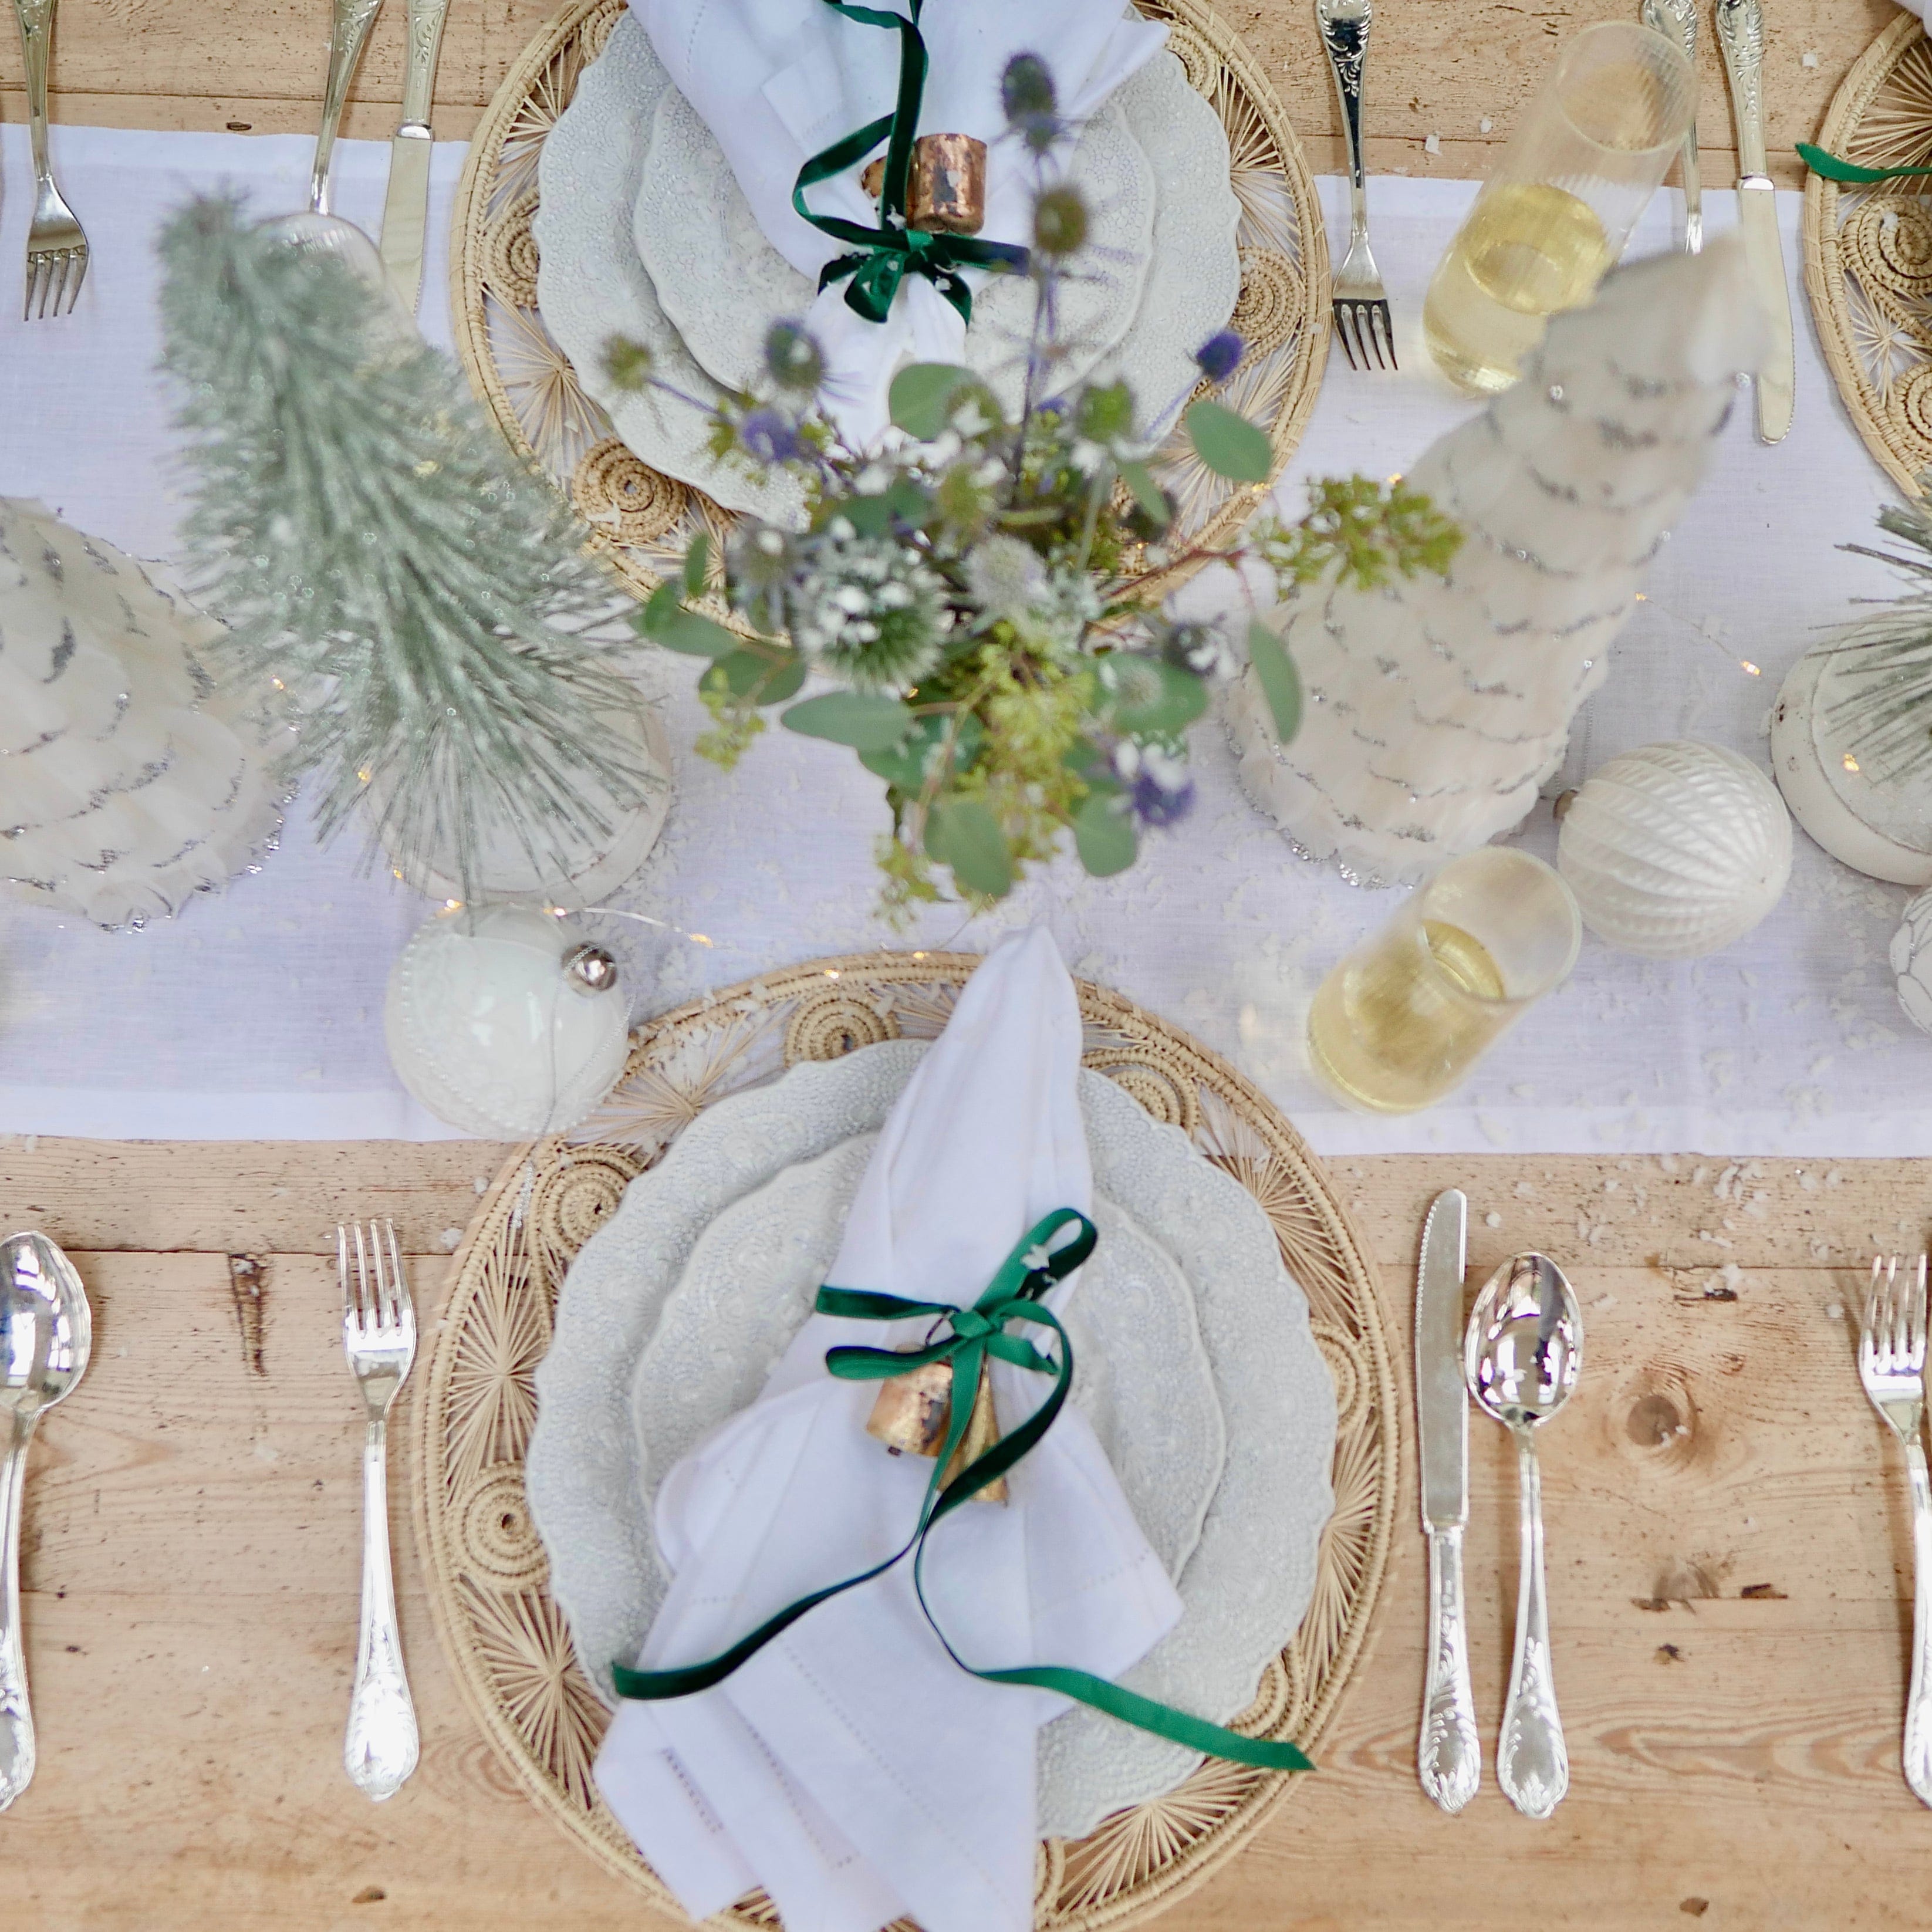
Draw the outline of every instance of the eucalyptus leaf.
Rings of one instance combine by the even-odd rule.
[[[934,501],[932,494],[910,477],[902,475],[896,478],[886,491],[884,500],[894,516],[903,522],[916,527],[922,526],[932,515]]]
[[[1113,724],[1123,734],[1138,738],[1178,736],[1203,714],[1208,705],[1208,692],[1203,680],[1186,669],[1161,659],[1144,658],[1134,659],[1131,671],[1123,674],[1130,690],[1114,702],[1110,713]]]
[[[701,596],[705,590],[710,557],[710,540],[707,535],[700,532],[692,540],[683,560],[682,579],[686,596],[694,598]]]
[[[718,658],[704,675],[706,682],[720,682],[735,697],[750,697],[760,706],[782,702],[795,694],[806,681],[806,663],[802,654],[791,651],[779,660],[764,652],[739,650]]]
[[[1157,527],[1165,527],[1171,520],[1171,508],[1149,466],[1145,462],[1130,462],[1121,466],[1120,476],[1126,483],[1142,512]]]
[[[1272,448],[1266,434],[1234,412],[1212,400],[1204,400],[1196,403],[1188,411],[1184,422],[1195,450],[1202,463],[1214,473],[1233,482],[1253,484],[1266,482],[1272,466]]]
[[[925,785],[948,731],[950,721],[942,715],[929,715],[917,720],[911,730],[897,744],[884,751],[860,752],[860,763],[867,770],[908,796],[917,794]],[[960,721],[952,764],[955,772],[970,769],[985,734],[979,720],[969,714]]]
[[[659,586],[635,619],[637,627],[646,637],[668,649],[685,654],[718,658],[740,651],[743,640],[715,622],[682,608],[679,584],[668,582]]]
[[[893,378],[889,392],[890,414],[894,424],[919,441],[932,442],[943,432],[952,404],[961,388],[976,386],[977,379],[966,368],[940,364],[914,363],[901,370]]]
[[[868,496],[855,496],[838,500],[825,520],[829,523],[836,518],[843,518],[858,535],[871,538],[887,535],[892,526],[894,513],[889,497],[884,494]]]
[[[1272,629],[1258,621],[1251,621],[1248,634],[1250,658],[1270,710],[1279,742],[1285,746],[1296,736],[1303,716],[1303,695],[1298,671],[1282,641]]]
[[[1114,796],[1097,790],[1090,793],[1074,816],[1072,824],[1076,850],[1084,868],[1089,874],[1099,878],[1112,876],[1130,868],[1138,855],[1138,837],[1130,816],[1120,808]]]
[[[886,696],[838,691],[806,700],[783,712],[780,722],[795,732],[851,747],[862,752],[887,752],[904,740],[916,721],[913,712],[901,701]]]
[[[1012,856],[998,821],[989,808],[976,799],[936,801],[928,815],[926,843],[928,856],[952,869],[956,882],[967,890],[991,898],[1003,898],[1010,889],[1013,878]]]

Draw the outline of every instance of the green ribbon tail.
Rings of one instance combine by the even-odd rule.
[[[1842,185],[1871,185],[1894,179],[1932,176],[1932,166],[1920,166],[1872,168],[1852,163],[1808,142],[1798,142],[1795,151],[1811,172]]]
[[[1059,1666],[973,1672],[988,1682],[1026,1686],[1062,1695],[1097,1709],[1124,1722],[1203,1754],[1271,1771],[1299,1772],[1314,1769],[1312,1762],[1294,1743],[1251,1738],[1148,1698],[1088,1672]]]
[[[796,1600],[717,1657],[688,1666],[646,1671],[613,1665],[614,1684],[620,1697],[644,1702],[685,1696],[713,1688],[817,1605],[881,1576],[911,1553],[914,1590],[928,1623],[955,1665],[986,1682],[1036,1688],[1066,1697],[1190,1749],[1271,1772],[1302,1772],[1314,1767],[1294,1743],[1251,1738],[1148,1698],[1085,1671],[1059,1666],[982,1670],[960,1658],[926,1600],[922,1570],[928,1533],[940,1520],[1012,1468],[1046,1436],[1070,1394],[1075,1363],[1070,1338],[1042,1297],[1093,1253],[1098,1232],[1086,1216],[1063,1208],[1045,1216],[1013,1247],[972,1310],[826,1285],[816,1298],[818,1312],[851,1318],[892,1321],[927,1316],[951,1323],[952,1334],[914,1352],[840,1346],[826,1352],[828,1372],[847,1381],[880,1380],[934,1360],[950,1360],[954,1378],[947,1425],[912,1536],[882,1563]],[[1053,1388],[1034,1412],[942,1486],[941,1478],[964,1438],[989,1358],[1052,1376]],[[1030,1322],[1051,1331],[1059,1345],[1054,1357],[1006,1331],[1013,1322]]]

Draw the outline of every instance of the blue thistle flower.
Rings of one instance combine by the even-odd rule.
[[[781,388],[801,392],[816,392],[824,376],[824,355],[814,338],[797,321],[781,320],[772,324],[765,338],[764,358],[772,381]]]
[[[802,444],[795,424],[778,410],[762,406],[748,413],[739,427],[740,440],[747,452],[758,461],[770,466],[794,460],[801,453]]]
[[[1142,824],[1150,827],[1168,827],[1186,817],[1196,802],[1196,783],[1191,776],[1184,778],[1177,789],[1171,789],[1154,772],[1144,767],[1134,781],[1130,796],[1132,810]]]
[[[1241,361],[1245,346],[1239,334],[1231,328],[1218,332],[1197,350],[1194,359],[1210,382],[1218,384],[1234,372]]]

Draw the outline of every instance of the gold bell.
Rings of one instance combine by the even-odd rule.
[[[923,232],[977,234],[986,220],[987,147],[983,141],[962,134],[934,134],[920,136],[915,144],[908,186],[907,215],[910,226]],[[862,187],[876,200],[883,193],[885,163],[882,156],[868,164],[861,174]]]
[[[868,1433],[885,1444],[890,1454],[937,1457],[950,1427],[953,1380],[951,1363],[932,1362],[883,1382],[866,1427]],[[982,1372],[965,1433],[943,1472],[943,1482],[952,1480],[963,1468],[992,1448],[1000,1436],[989,1373]],[[972,1500],[1005,1503],[1008,1499],[1008,1487],[1004,1475],[976,1492]]]

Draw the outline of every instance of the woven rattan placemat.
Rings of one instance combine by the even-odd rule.
[[[805,1059],[825,1060],[892,1037],[936,1037],[976,958],[958,953],[878,953],[825,960],[771,974],[680,1009],[638,1032],[626,1075],[600,1113],[573,1139],[535,1144],[508,1162],[466,1237],[430,1344],[416,1412],[418,1525],[438,1631],[470,1707],[521,1786],[574,1840],[674,1913],[668,1894],[596,1797],[590,1771],[608,1714],[578,1666],[524,1501],[521,1464],[536,1413],[532,1376],[548,1346],[555,1293],[570,1259],[640,1171],[707,1105]],[[1292,1128],[1261,1093],[1220,1058],[1123,998],[1082,982],[1086,1058],[1242,1182],[1270,1216],[1288,1268],[1310,1298],[1315,1336],[1336,1379],[1338,1415],[1333,1516],[1323,1538],[1313,1601],[1294,1641],[1270,1668],[1240,1728],[1295,1739],[1317,1758],[1364,1640],[1384,1574],[1395,1501],[1398,1426],[1384,1318],[1367,1258],[1331,1185]],[[1042,1929],[1123,1926],[1157,1911],[1215,1869],[1294,1788],[1294,1780],[1212,1760],[1167,1797],[1109,1817],[1086,1840],[1042,1846],[1037,1925]],[[726,1916],[737,1925],[770,1927],[776,1916],[761,1896]]]
[[[578,0],[541,32],[506,77],[475,134],[457,195],[451,256],[452,320],[459,352],[472,382],[511,444],[572,500],[621,579],[640,596],[647,596],[698,531],[722,534],[731,518],[704,495],[652,470],[620,441],[606,413],[584,390],[569,361],[545,331],[537,306],[537,251],[531,228],[542,145],[622,12],[624,0]],[[1328,352],[1330,274],[1318,201],[1298,140],[1261,65],[1204,0],[1137,0],[1144,14],[1170,23],[1170,43],[1192,84],[1218,110],[1229,135],[1232,184],[1241,206],[1242,292],[1233,320],[1249,351],[1217,396],[1270,432],[1276,476],[1299,443],[1314,404]],[[1178,484],[1179,528],[1208,550],[1230,545],[1266,494],[1211,476],[1178,434],[1160,458]],[[1168,586],[1166,577],[1148,579],[1150,592]]]
[[[1908,494],[1921,494],[1922,475],[1932,464],[1932,200],[1906,181],[1864,188],[1841,187],[1814,174],[1808,178],[1802,231],[1805,280],[1823,356],[1852,419],[1871,454]],[[1902,12],[1860,57],[1835,94],[1817,139],[1824,149],[1864,166],[1916,166],[1932,160],[1932,47],[1917,16]]]

